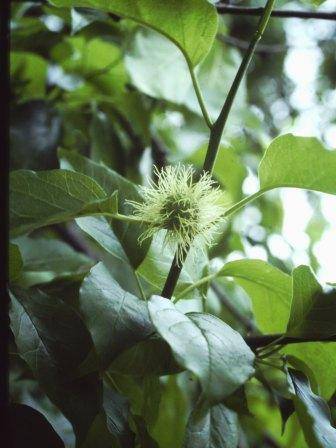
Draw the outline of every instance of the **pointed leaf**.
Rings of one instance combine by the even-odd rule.
[[[289,316],[291,299],[291,277],[269,264],[260,260],[251,260],[245,259],[227,263],[219,272],[217,276],[230,276],[234,278],[236,283],[242,287],[250,297],[252,301],[254,314],[256,318],[258,325],[263,332],[276,333],[285,331]]]
[[[321,287],[317,281],[311,270],[308,266],[299,266],[293,272],[293,297],[290,317],[287,329],[287,334],[294,337],[324,339],[336,335],[336,291],[324,294]]]
[[[308,342],[306,343],[290,344],[281,350],[285,354],[292,355],[304,362],[313,373],[318,382],[320,393],[324,398],[329,399],[335,391],[336,387],[336,343],[332,342]]]
[[[103,263],[98,263],[95,267],[91,269],[90,274],[85,278],[80,291],[80,309],[86,324],[91,334],[102,365],[106,367],[110,364],[117,355],[146,337],[153,332],[153,328],[149,318],[146,303],[142,300],[122,289],[118,283],[114,280],[109,271]]]
[[[217,29],[217,14],[215,9],[210,3],[205,0],[169,0],[165,1],[149,0],[109,0],[107,3],[106,0],[51,0],[54,5],[62,7],[85,7],[92,8],[116,14],[124,18],[131,19],[143,25],[151,28],[166,36],[169,39],[178,47],[193,66],[197,65],[209,51],[213,42]]]
[[[312,392],[309,382],[305,375],[299,371],[292,369],[288,369],[289,375],[292,381],[295,393],[294,398],[294,402],[297,414],[307,442],[310,448],[332,448],[336,446],[336,429],[331,424],[331,419],[330,410],[326,402],[320,397]]]
[[[23,262],[19,247],[17,244],[15,244],[9,243],[9,280],[11,282],[16,280],[20,277],[23,265]]]
[[[38,284],[48,283],[56,279],[63,279],[75,276],[84,275],[92,266],[94,262],[82,253],[77,252],[64,242],[55,239],[37,238],[32,238],[24,236],[16,239],[15,241],[18,245],[22,254],[23,264],[22,276],[20,279],[20,285],[26,288]]]
[[[34,288],[26,291],[16,288],[11,292],[11,326],[20,356],[24,359],[51,400],[64,414],[72,424],[78,441],[84,440],[89,428],[100,409],[102,397],[101,385],[97,374],[86,375],[74,380],[73,376],[92,348],[92,342],[89,334],[77,313],[60,299],[49,296]]]
[[[169,344],[178,363],[195,374],[201,383],[204,394],[210,402],[215,403],[230,395],[253,375],[254,371],[253,365],[254,355],[244,341],[240,334],[219,319],[209,314],[195,313],[184,314],[178,311],[171,301],[159,296],[152,296],[148,304],[150,316],[157,331]]]
[[[25,404],[11,403],[9,407],[9,412],[10,432],[13,445],[9,444],[15,448],[29,446],[33,447],[64,448],[64,443],[47,419],[37,410]]]
[[[139,376],[153,375],[157,375],[161,376],[176,373],[182,370],[177,364],[169,346],[163,339],[154,337],[140,342],[122,353],[113,361],[109,368],[109,371],[117,373]]]
[[[237,414],[222,404],[219,404],[204,410],[197,407],[191,413],[187,426],[185,439],[183,447],[186,448],[236,448],[238,444],[238,421]]]
[[[91,217],[89,218],[80,218],[76,221],[80,227],[97,241],[105,250],[118,257],[129,261],[133,267],[137,267],[144,258],[151,242],[147,241],[141,245],[138,244],[138,239],[144,229],[141,225],[112,221],[106,218],[100,217]],[[113,194],[114,191],[118,190],[118,208],[120,212],[126,215],[133,213],[133,208],[125,202],[128,200],[141,201],[141,195],[138,187],[114,171],[103,165],[98,164],[87,158],[77,153],[62,149],[58,151],[62,168],[84,174],[94,179],[107,194]],[[133,249],[137,246],[137,250]]]
[[[10,224],[13,236],[17,236],[47,225],[69,220],[82,215],[110,212],[116,212],[115,207],[116,203],[115,192],[108,196],[102,188],[92,179],[85,175],[64,170],[56,170],[36,172],[25,170],[11,172],[10,179]]]
[[[318,191],[332,194],[336,194],[336,151],[326,149],[321,142],[315,138],[307,137],[298,137],[291,134],[287,134],[279,137],[272,141],[265,153],[259,167],[260,188],[266,190],[281,187],[295,187]]]

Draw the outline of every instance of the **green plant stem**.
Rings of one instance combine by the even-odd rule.
[[[242,80],[246,72],[254,53],[255,49],[265,30],[271,14],[275,1],[276,0],[268,0],[262,14],[256,31],[244,56],[228,94],[219,116],[212,127],[206,156],[203,167],[204,171],[212,172],[216,159],[222,135],[234,100]]]
[[[249,203],[258,198],[262,195],[267,191],[270,189],[261,189],[255,193],[244,198],[243,199],[227,209],[224,213],[224,217],[228,217],[240,210],[242,208]]]
[[[256,47],[265,30],[273,8],[275,0],[268,0],[259,21],[257,29],[244,56],[219,116],[216,121],[211,127],[210,136],[207,152],[203,167],[204,171],[212,172],[218,151],[222,135],[234,100],[241,82],[253,55]],[[177,284],[184,262],[187,256],[187,250],[182,262],[178,263],[177,253],[175,255],[162,292],[162,296],[170,299]],[[202,110],[204,116],[205,105],[194,72],[189,68],[196,94]],[[204,117],[208,125],[208,120]]]
[[[146,221],[142,219],[135,216],[129,215],[124,215],[117,213],[113,213],[104,212],[100,213],[93,213],[88,216],[95,216],[95,215],[111,217],[113,219],[125,222],[135,223],[144,224],[150,224],[150,221]]]
[[[214,274],[211,274],[202,278],[196,282],[187,287],[178,294],[175,298],[174,303],[176,303],[184,296],[193,290],[203,285],[204,284],[209,282],[214,279],[217,275],[217,273],[212,273]]]
[[[178,252],[176,252],[167,277],[165,284],[162,291],[162,296],[166,298],[171,299],[173,293],[175,288],[182,269],[183,265],[188,253],[188,248],[183,254],[182,258],[179,262],[178,256]]]
[[[193,85],[195,93],[205,121],[208,127],[211,129],[213,124],[206,108],[203,96],[199,85],[198,82],[194,69],[189,61],[187,61],[189,70]]]

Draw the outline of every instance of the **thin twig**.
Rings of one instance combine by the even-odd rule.
[[[271,17],[293,18],[312,19],[316,19],[336,21],[336,12],[328,12],[305,10],[306,11],[298,10],[272,10]],[[221,14],[251,16],[260,16],[263,12],[265,8],[259,7],[245,7],[231,6],[223,4],[218,3],[216,6],[218,13]]]
[[[212,122],[207,110],[201,90],[195,73],[194,69],[189,61],[187,61],[190,74],[197,99],[202,112],[203,117],[206,123],[210,130],[212,127]]]
[[[173,293],[179,277],[184,263],[187,256],[188,250],[185,250],[182,258],[180,261],[178,256],[178,252],[176,252],[172,263],[169,272],[164,286],[162,291],[162,295],[163,297],[171,299]]]

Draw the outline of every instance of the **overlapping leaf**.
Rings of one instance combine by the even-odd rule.
[[[122,289],[112,276],[103,263],[98,263],[90,272],[83,282],[80,293],[80,309],[85,321],[86,325],[92,336],[101,363],[105,368],[112,362],[114,358],[124,350],[130,347],[151,334],[153,329],[148,313],[146,303],[142,300]]]
[[[272,141],[265,153],[259,167],[259,176],[261,189],[266,191],[274,188],[283,187],[294,187],[301,188],[333,194],[336,194],[336,151],[326,149],[320,141],[315,138],[309,137],[300,137],[289,134],[278,137]]]
[[[208,52],[213,42],[217,29],[217,16],[215,8],[205,0],[185,0],[182,2],[178,0],[157,1],[153,0],[107,0],[51,0],[54,5],[62,7],[83,7],[92,8],[107,12],[113,13],[127,19],[131,19],[141,24],[151,28],[162,34],[172,41],[178,47],[193,66],[197,65]],[[175,26],[177,22],[180,26]]]
[[[254,314],[261,331],[268,333],[276,333],[285,331],[290,313],[291,295],[291,277],[280,270],[261,260],[251,260],[245,259],[227,263],[217,274],[219,276],[226,276],[233,277],[238,284],[245,290],[252,300]]]
[[[10,224],[12,235],[17,236],[47,225],[70,220],[76,217],[94,214],[117,213],[117,192],[107,195],[97,182],[85,175],[65,170],[56,170],[35,172],[26,170],[19,170],[11,173],[10,178]]]
[[[16,239],[15,241],[20,249],[22,255],[23,263],[22,275],[20,281],[20,285],[27,287],[39,284],[48,283],[56,279],[64,279],[72,277],[77,277],[85,274],[92,267],[93,263],[88,257],[81,253],[77,252],[64,242],[55,239],[39,238],[32,238],[24,236]]]
[[[9,246],[9,260],[8,273],[9,281],[13,281],[17,280],[21,273],[23,265],[23,262],[21,254],[18,246],[19,245],[10,243]]]
[[[102,247],[113,255],[125,261],[129,261],[133,267],[137,267],[146,255],[150,242],[146,242],[140,246],[138,243],[138,239],[143,230],[142,226],[132,223],[111,222],[111,221],[101,217],[89,218],[81,218],[77,220],[78,225],[99,243]],[[126,214],[131,214],[133,210],[131,206],[126,203],[126,199],[130,200],[141,201],[141,196],[138,187],[112,170],[102,165],[96,163],[76,153],[62,149],[59,152],[61,167],[70,170],[89,176],[108,194],[113,194],[114,190],[118,190],[118,208],[121,213]],[[133,250],[136,246],[137,250]]]
[[[214,316],[200,313],[190,313],[186,315],[178,311],[172,302],[160,296],[152,296],[148,304],[149,313],[156,330],[169,344],[178,363],[195,374],[201,383],[204,395],[212,403],[219,402],[232,393],[252,376],[254,372],[253,364],[254,360],[254,355],[239,334],[226,324]]]
[[[102,388],[97,374],[89,374],[73,380],[76,371],[92,349],[92,341],[88,332],[80,318],[72,308],[59,299],[48,296],[37,289],[32,289],[25,291],[16,288],[12,292],[11,297],[12,301],[10,314],[11,324],[19,354],[26,362],[36,377],[48,396],[72,423],[78,442],[84,440],[89,429],[101,406],[102,395]]]
[[[307,343],[290,344],[283,348],[282,353],[292,355],[304,362],[314,374],[317,379],[320,393],[325,399],[330,399],[336,388],[336,343],[332,342],[305,342]]]
[[[197,406],[192,412],[187,425],[184,446],[186,448],[236,448],[238,444],[238,421],[237,414],[222,404],[217,404],[205,410],[199,409]]]
[[[333,448],[336,444],[336,428],[332,426],[331,421],[330,409],[327,404],[323,399],[312,392],[309,382],[303,373],[289,368],[289,375],[291,379],[295,394],[294,397],[294,402],[297,414],[307,442],[310,448]]]
[[[291,313],[287,329],[287,334],[294,337],[321,339],[330,337],[336,335],[336,292],[323,293],[322,289],[312,272],[308,266],[300,266],[293,271],[293,295]]]
[[[10,433],[13,445],[11,446],[19,447],[27,445],[27,439],[29,442],[30,446],[47,446],[50,448],[65,448],[64,443],[46,418],[34,408],[24,404],[15,403],[11,403],[8,410],[10,429]]]

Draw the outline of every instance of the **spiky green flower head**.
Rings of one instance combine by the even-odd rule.
[[[199,178],[192,166],[179,165],[173,166],[167,166],[159,171],[155,166],[156,182],[149,180],[149,186],[142,187],[143,202],[128,201],[134,208],[135,215],[146,223],[148,227],[140,238],[140,242],[155,235],[159,231],[165,228],[166,232],[165,242],[177,247],[178,253],[178,259],[180,263],[185,252],[193,243],[203,247],[210,244],[219,224],[223,219],[225,208],[223,201],[223,193],[215,186],[210,174],[204,172]]]

